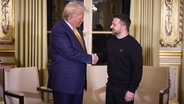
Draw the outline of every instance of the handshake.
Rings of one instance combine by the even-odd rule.
[[[92,54],[92,64],[96,64],[98,62],[99,58],[96,53],[94,54]]]

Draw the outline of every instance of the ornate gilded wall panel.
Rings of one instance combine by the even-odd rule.
[[[182,39],[182,30],[183,26],[182,21],[183,15],[182,11],[183,5],[183,0],[161,0],[161,34],[160,43],[162,47],[168,47],[166,46],[175,47]]]
[[[14,0],[1,0],[0,3],[0,43],[4,43],[11,42],[14,38],[13,39],[14,35]]]
[[[14,0],[0,0],[0,60],[4,63],[2,64],[14,66],[15,62],[14,49],[15,46],[14,41],[14,12],[15,12],[14,9]]]

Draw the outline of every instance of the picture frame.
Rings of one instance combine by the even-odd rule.
[[[14,39],[14,26],[15,28],[14,23],[14,0],[1,0],[0,7],[1,8],[0,11],[0,16],[1,14],[0,19],[0,43],[9,43],[13,41]]]

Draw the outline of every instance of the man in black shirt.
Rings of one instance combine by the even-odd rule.
[[[129,27],[131,23],[131,21],[128,16],[124,14],[122,14],[114,16],[111,27],[110,27],[112,31],[113,36],[108,40],[105,50],[99,55],[100,62],[101,61],[107,60],[107,67],[108,79],[106,91],[106,104],[133,104],[135,92],[137,88],[138,87],[142,77],[142,48],[140,44],[136,41],[137,40],[130,35],[129,34]]]

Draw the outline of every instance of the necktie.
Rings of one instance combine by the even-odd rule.
[[[81,37],[76,28],[73,28],[73,31],[75,35],[79,41],[84,51],[85,51],[85,49],[83,41]]]

